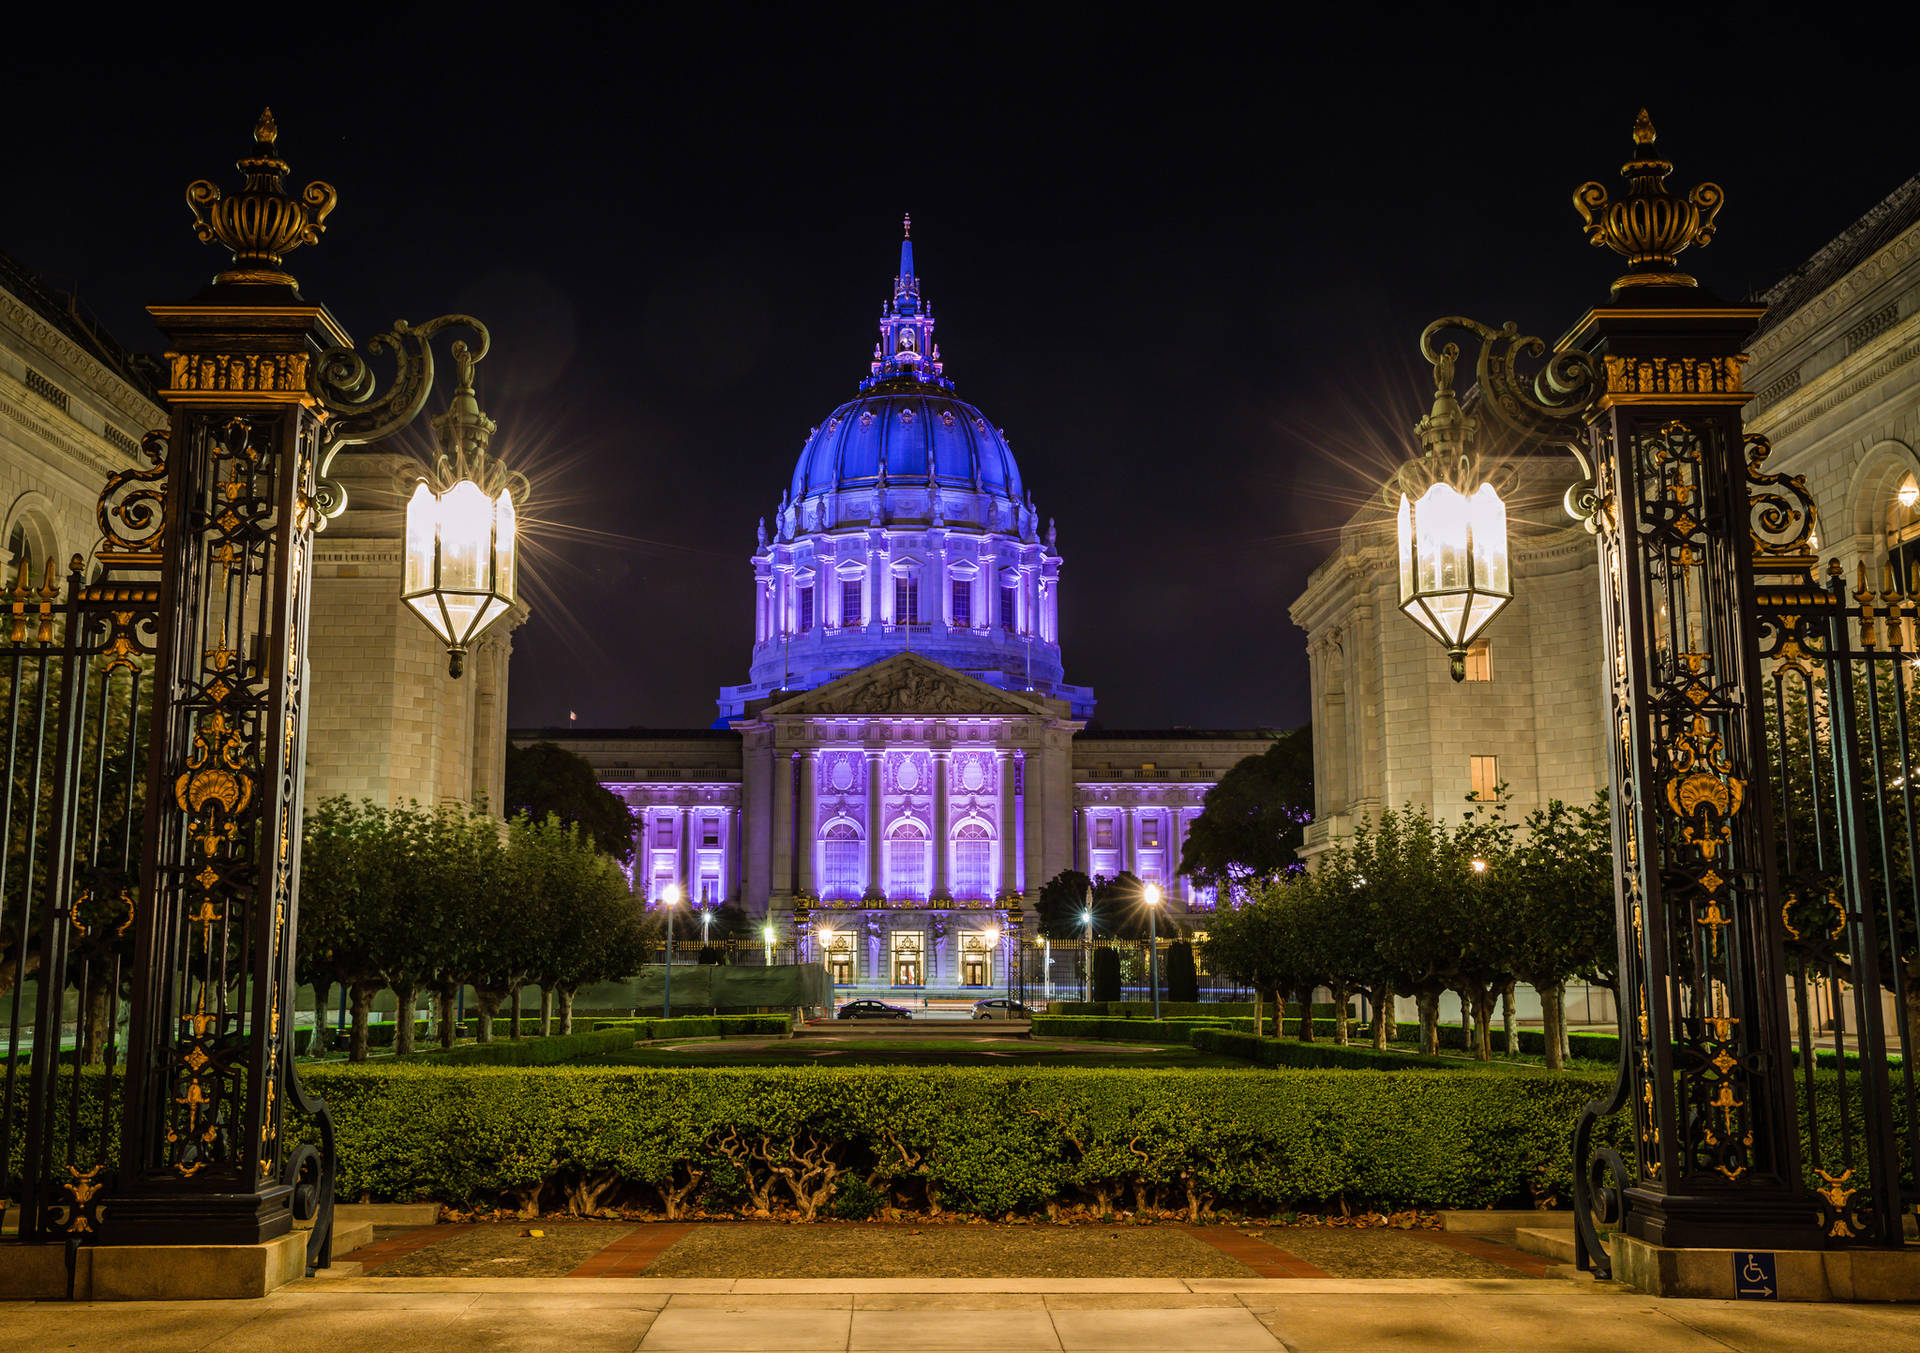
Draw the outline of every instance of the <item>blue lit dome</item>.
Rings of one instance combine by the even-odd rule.
[[[975,406],[955,397],[934,339],[934,315],[921,294],[910,238],[905,238],[891,298],[882,310],[868,374],[856,394],[810,431],[772,521],[761,519],[754,556],[755,638],[749,683],[720,691],[720,722],[740,717],[754,700],[820,685],[910,650],[1003,690],[1032,692],[1067,702],[1075,718],[1091,717],[1094,692],[1065,682],[1057,634],[1061,563],[1051,522],[1043,526],[1003,434]]]
[[[986,493],[1018,504],[1025,494],[1017,465],[1004,437],[977,408],[938,389],[902,388],[897,378],[873,387],[857,398],[841,405],[812,433],[800,455],[790,487],[794,501],[821,494],[873,488],[884,478],[888,484],[948,487],[965,492]]]

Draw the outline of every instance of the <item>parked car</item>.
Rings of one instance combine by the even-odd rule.
[[[1007,998],[989,998],[975,1002],[972,1018],[976,1020],[1031,1020],[1034,1011],[1019,1001]]]
[[[837,1013],[837,1019],[911,1019],[909,1009],[869,999],[852,1001],[840,1007]]]

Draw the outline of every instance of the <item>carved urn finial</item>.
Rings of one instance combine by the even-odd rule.
[[[1633,128],[1635,155],[1621,170],[1629,185],[1625,197],[1612,202],[1604,185],[1590,181],[1575,189],[1573,201],[1584,220],[1589,243],[1610,249],[1627,259],[1628,271],[1611,284],[1614,293],[1636,286],[1697,286],[1696,279],[1677,270],[1677,255],[1692,245],[1706,246],[1713,238],[1715,217],[1723,202],[1723,191],[1713,183],[1698,184],[1685,199],[1674,197],[1663,183],[1674,167],[1652,150],[1657,135],[1647,110],[1640,110]]]
[[[187,201],[193,213],[195,234],[202,243],[217,241],[232,253],[232,266],[215,275],[214,284],[294,285],[294,278],[283,269],[284,256],[296,247],[317,243],[327,217],[338,201],[334,187],[321,181],[308,184],[298,199],[287,196],[280,183],[290,168],[276,153],[277,126],[270,109],[264,109],[253,130],[254,151],[235,162],[245,179],[241,188],[229,197],[211,180],[197,180],[187,187]]]

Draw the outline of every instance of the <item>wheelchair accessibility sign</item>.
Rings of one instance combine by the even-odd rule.
[[[1777,1300],[1778,1286],[1776,1279],[1776,1258],[1774,1252],[1736,1252],[1732,1254],[1736,1299],[1765,1300]]]

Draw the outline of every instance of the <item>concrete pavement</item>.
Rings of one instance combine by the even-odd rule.
[[[369,1348],[391,1353],[719,1353],[772,1350],[795,1353],[932,1353],[990,1348],[999,1353],[1242,1353],[1381,1353],[1387,1349],[1484,1353],[1488,1347],[1609,1353],[1783,1353],[1814,1348],[1902,1348],[1920,1345],[1920,1307],[1664,1301],[1605,1285],[1571,1281],[1388,1279],[632,1279],[313,1279],[255,1301],[180,1303],[10,1303],[0,1306],[0,1350],[108,1349],[126,1353],[283,1353],[303,1346]]]

